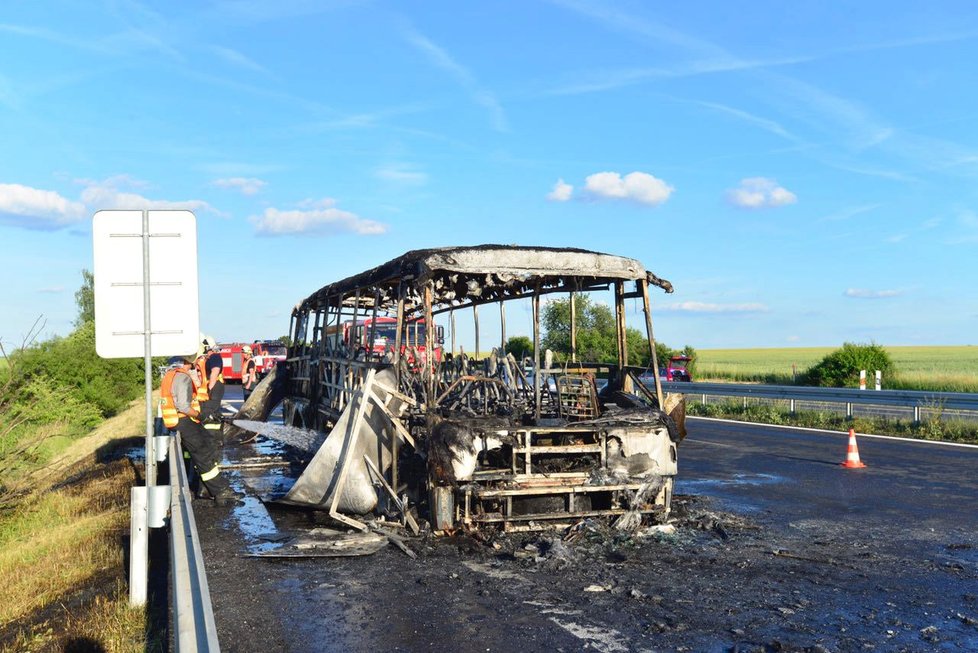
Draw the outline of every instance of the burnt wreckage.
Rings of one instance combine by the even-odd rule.
[[[672,293],[671,284],[647,271],[637,260],[577,249],[487,245],[411,251],[378,267],[324,287],[300,302],[292,312],[290,356],[269,381],[281,388],[285,424],[314,429],[330,434],[282,502],[326,510],[335,518],[361,530],[367,526],[356,517],[375,512],[397,514],[416,531],[415,514],[427,519],[435,531],[494,526],[509,530],[528,530],[567,524],[587,516],[665,517],[669,511],[677,465],[677,444],[684,435],[684,403],[679,394],[664,397],[657,373],[650,389],[637,378],[647,369],[627,367],[625,300],[642,301],[652,370],[657,370],[649,296],[650,284]],[[455,324],[462,310],[474,319],[475,352],[479,352],[479,310],[499,310],[500,343],[506,343],[506,305],[519,300],[532,306],[533,342],[532,363],[505,354],[501,346],[479,361],[455,349]],[[576,293],[614,290],[618,358],[615,363],[579,361],[574,313]],[[569,296],[571,353],[567,362],[555,363],[551,352],[541,350],[541,299],[556,292]],[[448,325],[452,345],[448,348],[439,321]]]

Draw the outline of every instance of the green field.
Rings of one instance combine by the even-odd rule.
[[[910,389],[965,392],[978,392],[978,346],[884,346],[894,362],[897,372],[895,378],[883,378],[883,389]],[[800,374],[836,349],[831,347],[807,348],[745,349],[697,349],[696,380],[755,382],[783,384],[792,382],[794,374]],[[867,370],[867,384],[872,388],[874,371]]]

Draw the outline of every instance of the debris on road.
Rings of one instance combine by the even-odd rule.
[[[245,555],[249,557],[274,558],[338,557],[373,555],[388,543],[388,538],[383,534],[371,532],[365,533],[344,533],[336,531],[317,529],[284,542],[282,547]]]

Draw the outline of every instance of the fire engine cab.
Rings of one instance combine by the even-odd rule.
[[[355,348],[360,355],[365,355],[368,351],[372,357],[379,358],[394,350],[396,345],[396,319],[391,317],[378,317],[359,320],[355,323],[351,321],[328,327],[324,330],[325,338],[335,347]],[[424,320],[415,320],[405,324],[401,344],[401,353],[407,355],[409,361],[422,358],[426,347],[427,329]],[[433,346],[434,359],[440,361],[442,357],[442,346],[444,342],[444,328],[436,325]]]
[[[287,346],[280,342],[275,340],[256,340],[251,346],[259,378],[262,378],[269,373],[281,362],[285,361],[287,357]]]
[[[242,368],[244,355],[243,350],[246,345],[252,349],[252,355],[259,378],[263,378],[280,362],[285,360],[287,355],[287,347],[278,341],[262,340],[256,340],[253,344],[233,343],[219,345],[223,363],[223,376],[225,381],[241,382]]]

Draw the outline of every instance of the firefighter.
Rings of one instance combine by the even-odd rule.
[[[252,356],[253,352],[251,346],[245,345],[242,348],[243,360],[241,370],[242,374],[241,381],[242,385],[243,401],[246,402],[258,380],[257,369],[255,361]]]
[[[219,444],[223,446],[223,434],[221,416],[221,405],[224,395],[225,387],[223,375],[223,361],[217,344],[213,337],[202,335],[197,358],[194,364],[200,379],[197,389],[196,397],[200,405],[202,417],[201,422],[205,431],[213,437]]]
[[[214,439],[206,433],[200,422],[201,416],[194,380],[191,374],[192,358],[178,356],[170,359],[170,368],[164,376],[160,389],[164,425],[169,428],[176,428],[180,435],[183,447],[188,452],[202,484],[212,498],[221,503],[234,501],[244,496],[233,490],[225,476],[221,474],[219,465],[220,451]]]

